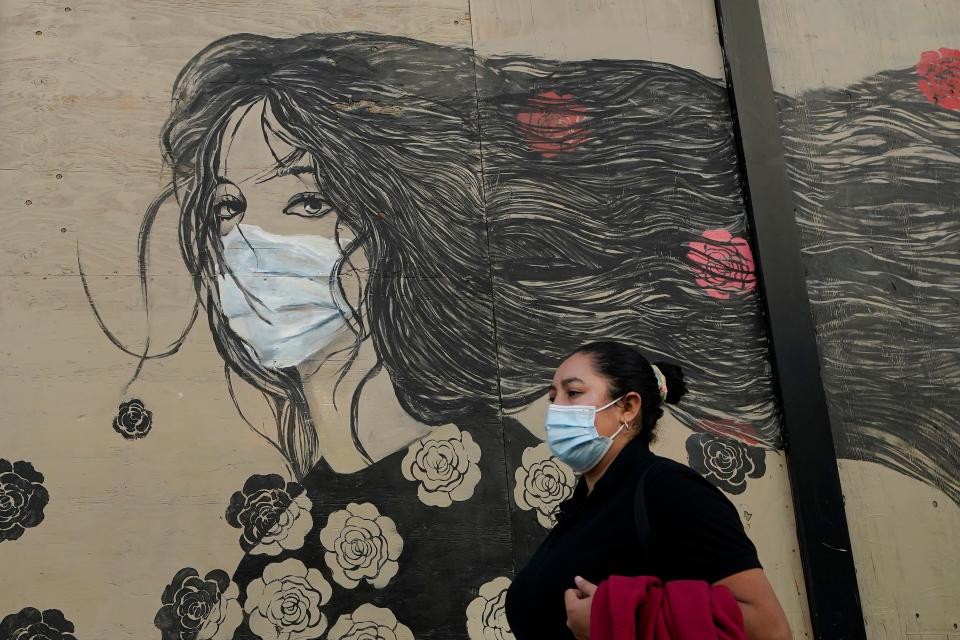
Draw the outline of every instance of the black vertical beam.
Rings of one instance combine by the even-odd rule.
[[[814,324],[808,297],[798,229],[793,210],[792,193],[786,167],[758,0],[715,0],[744,186],[744,192],[764,305],[777,393],[782,412],[787,462],[814,638],[861,640],[866,636],[828,410],[822,379]]]

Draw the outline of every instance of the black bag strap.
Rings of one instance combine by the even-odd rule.
[[[651,536],[651,530],[646,505],[645,491],[646,479],[651,470],[659,465],[661,461],[653,461],[641,474],[635,491],[634,502],[634,517],[638,546],[641,560],[643,567],[648,565]]]

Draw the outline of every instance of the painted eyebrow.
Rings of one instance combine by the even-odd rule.
[[[306,152],[299,148],[282,158],[278,158],[275,164],[267,168],[258,174],[253,175],[240,181],[240,185],[253,180],[258,184],[273,178],[294,172],[293,175],[298,175],[305,172],[314,170],[310,163],[305,162],[304,159]]]
[[[292,175],[294,176],[306,174],[313,174],[315,170],[313,166],[303,165],[296,165],[291,167],[278,167],[273,173],[269,173],[256,180],[256,184],[260,184],[282,176]]]

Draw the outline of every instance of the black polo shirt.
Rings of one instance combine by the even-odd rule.
[[[572,497],[562,504],[557,523],[526,565],[516,576],[506,596],[506,614],[516,640],[573,640],[573,636],[566,626],[564,591],[574,587],[574,577],[579,575],[596,584],[613,575],[655,575],[663,580],[696,579],[712,583],[736,573],[761,566],[754,545],[746,535],[734,504],[716,487],[687,466],[653,454],[645,443],[635,439],[626,445],[588,495],[585,480],[581,478]],[[646,556],[641,552],[634,516],[635,491],[641,475],[652,463],[657,462],[646,477],[644,490],[650,534]]]

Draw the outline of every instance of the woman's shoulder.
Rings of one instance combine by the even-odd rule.
[[[647,486],[653,485],[660,486],[679,480],[692,480],[691,476],[702,479],[697,472],[688,466],[675,460],[649,451],[641,452],[634,466],[635,471],[634,475],[638,481],[642,479]]]
[[[646,510],[659,563],[659,576],[665,580],[688,579],[705,580],[711,583],[744,570],[761,567],[755,547],[746,534],[737,508],[722,490],[688,466],[673,460],[658,457],[657,463],[651,467],[644,493]]]
[[[649,473],[652,475],[675,474],[696,473],[692,468],[674,459],[657,454],[651,452],[650,457],[651,462],[649,468]]]
[[[610,477],[606,484],[620,487],[618,492],[633,492],[635,488],[641,485],[648,487],[646,491],[649,495],[649,486],[661,487],[672,484],[677,478],[681,478],[686,474],[699,475],[694,471],[685,465],[669,458],[653,453],[647,446],[643,446],[638,443],[624,451],[618,458],[607,472]]]
[[[654,455],[645,475],[644,484],[644,492],[649,507],[656,510],[660,507],[673,511],[682,510],[709,512],[718,509],[724,510],[734,507],[722,490],[687,465],[667,457]]]

